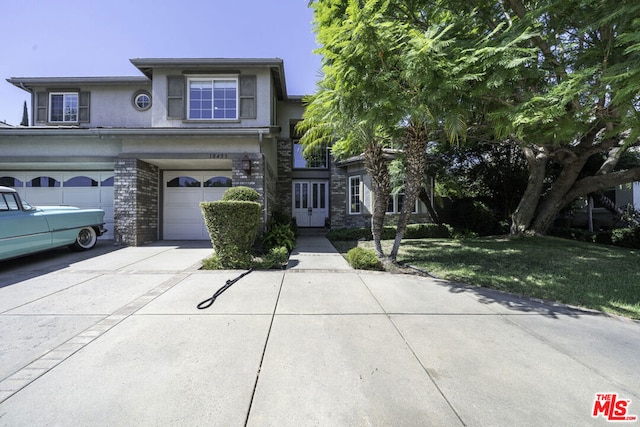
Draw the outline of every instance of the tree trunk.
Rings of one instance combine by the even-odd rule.
[[[426,152],[427,134],[424,126],[417,126],[413,125],[408,127],[405,134],[404,149],[407,163],[404,202],[398,220],[396,234],[392,250],[389,257],[392,262],[396,262],[399,247],[411,215],[414,209],[418,195],[422,187],[427,160]]]
[[[418,196],[418,197],[421,202],[425,205],[430,216],[433,222],[439,225],[443,224],[438,215],[426,190],[423,185]]]
[[[383,146],[375,141],[370,141],[365,148],[364,156],[365,162],[365,167],[372,180],[372,189],[374,196],[373,211],[372,216],[371,229],[377,256],[381,259],[385,257],[381,242],[382,234],[387,206],[387,201],[390,194],[390,178],[388,168],[388,164],[384,156]]]
[[[553,185],[539,205],[536,211],[536,215],[531,224],[530,228],[533,233],[538,234],[544,234],[548,228],[554,221],[559,211],[571,201],[566,201],[565,197],[572,187],[589,157],[586,153],[578,157],[571,158],[564,162],[562,170],[560,174],[553,184]]]
[[[539,234],[544,234],[555,218],[560,210],[579,197],[586,196],[591,193],[607,189],[622,184],[640,180],[640,167],[622,171],[618,171],[603,175],[590,176],[576,181],[563,193],[561,199],[552,204],[544,204],[544,208],[541,208],[531,227],[532,231]]]
[[[510,232],[511,235],[520,235],[526,232],[535,216],[537,206],[542,193],[548,160],[548,155],[544,152],[535,153],[530,147],[524,147],[523,151],[529,167],[529,174],[528,183],[524,193],[515,211],[512,215],[512,222]]]

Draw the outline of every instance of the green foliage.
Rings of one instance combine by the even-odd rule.
[[[482,236],[497,234],[501,234],[502,231],[499,223],[493,211],[483,202],[479,200],[469,199],[460,199],[454,201],[452,209],[453,223],[452,225],[456,228],[470,231]]]
[[[295,246],[297,226],[292,218],[285,214],[277,212],[274,212],[266,225],[266,229],[262,241],[262,248],[268,250],[273,248],[284,247],[290,252],[292,251]]]
[[[428,223],[426,224],[412,224],[408,225],[403,238],[410,239],[433,238],[451,238],[453,230],[448,224],[436,224]],[[354,228],[352,229],[339,229],[331,230],[327,235],[328,239],[334,241],[373,240],[371,228]],[[394,239],[396,232],[396,227],[384,227],[381,238],[384,240]]]
[[[623,228],[601,231],[593,233],[583,229],[569,228],[561,228],[550,228],[548,232],[549,235],[577,241],[622,247],[627,248],[640,249],[640,227]]]
[[[616,229],[612,230],[611,235],[611,241],[613,245],[618,246],[629,248],[636,248],[640,249],[640,227],[633,228],[626,228]]]
[[[218,201],[214,202],[204,202],[200,204],[202,212],[215,252],[220,264],[224,268],[248,268],[252,263],[251,248],[256,238],[262,210],[260,203],[246,201]]]
[[[27,105],[26,101],[24,101],[23,108],[23,114],[20,126],[23,126],[28,127],[29,125],[29,118],[28,114]]]
[[[285,247],[290,253],[295,246],[295,235],[289,224],[274,223],[269,226],[262,239],[262,245],[264,249],[270,249],[280,247]]]
[[[453,228],[447,224],[436,224],[428,223],[426,224],[412,224],[408,225],[403,238],[410,239],[435,238],[448,238],[452,237]]]
[[[498,238],[494,237],[458,240],[417,240],[407,241],[400,251],[399,260],[409,263],[438,277],[475,286],[481,286],[522,295],[579,306],[640,319],[640,293],[637,288],[640,281],[640,251],[621,248],[583,243],[550,237]],[[360,244],[366,248],[373,247],[372,243],[366,242]]]
[[[287,248],[283,246],[278,247],[274,247],[269,250],[269,252],[262,257],[262,261],[254,264],[256,268],[266,269],[270,269],[283,268],[287,264],[289,256],[289,252]]]
[[[346,259],[351,266],[356,269],[371,270],[376,270],[378,271],[383,270],[382,264],[377,257],[375,251],[369,249],[365,249],[360,247],[355,247],[348,251],[346,255]]]
[[[218,257],[216,254],[215,254],[210,257],[203,260],[202,263],[202,269],[207,270],[215,270],[224,269],[224,267],[222,266]]]
[[[239,186],[235,187],[232,187],[225,191],[222,198],[223,201],[245,201],[256,202],[259,198],[259,193],[255,190],[251,188],[244,186]]]

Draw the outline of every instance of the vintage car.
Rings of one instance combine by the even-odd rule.
[[[65,206],[33,207],[23,200],[14,188],[0,186],[0,260],[12,258],[63,246],[68,246],[77,250],[87,250],[94,247],[98,237],[108,231],[103,228],[104,211],[99,209],[80,209],[75,207]]]

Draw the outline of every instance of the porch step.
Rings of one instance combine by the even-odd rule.
[[[300,236],[324,236],[330,231],[326,228],[322,227],[298,227],[297,231],[297,235]]]

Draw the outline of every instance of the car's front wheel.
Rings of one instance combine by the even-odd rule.
[[[72,246],[74,249],[81,250],[88,250],[92,248],[96,245],[97,241],[97,234],[95,230],[91,227],[83,227],[79,232],[77,236],[76,240]]]

